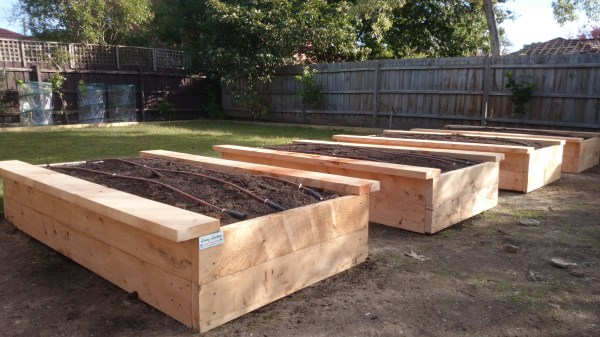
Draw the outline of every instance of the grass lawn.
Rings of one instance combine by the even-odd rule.
[[[161,149],[215,157],[218,155],[211,150],[211,146],[217,144],[226,144],[250,146],[262,146],[288,143],[295,139],[315,139],[330,140],[333,134],[342,133],[342,129],[319,129],[294,126],[282,126],[266,124],[254,124],[223,121],[203,121],[185,121],[166,123],[151,123],[121,127],[99,128],[61,129],[49,131],[15,132],[0,132],[0,160],[19,160],[34,164],[54,163],[98,159],[119,156],[136,156],[139,151]],[[0,212],[3,212],[3,189],[0,187]]]

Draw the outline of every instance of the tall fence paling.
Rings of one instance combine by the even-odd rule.
[[[427,124],[437,126],[461,120],[467,124],[514,123],[563,127],[600,128],[600,54],[579,54],[575,55],[442,58],[373,61],[311,65],[317,70],[315,80],[322,88],[324,99],[322,104],[307,112],[309,122],[319,124],[351,124],[356,125],[400,128],[406,126]],[[258,96],[269,112],[269,120],[288,122],[300,122],[303,108],[301,98],[298,94],[303,88],[293,77],[302,73],[302,66],[281,68],[270,83],[258,87]],[[512,93],[505,87],[507,80],[505,74],[509,71],[513,72],[517,81],[527,81],[535,84],[533,97],[528,106],[528,114],[519,120],[512,118]],[[235,98],[246,89],[247,83],[241,79],[222,89],[223,110],[231,116],[248,116],[247,108]]]
[[[135,93],[135,85],[108,85],[108,121],[113,122],[130,122],[136,120],[136,112],[135,108],[136,104]]]
[[[52,84],[47,82],[23,82],[18,85],[18,89],[20,116],[20,126],[39,126],[52,125],[53,123],[52,113],[53,109],[52,94]]]

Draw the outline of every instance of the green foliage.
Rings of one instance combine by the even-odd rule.
[[[244,107],[248,112],[251,119],[257,121],[261,121],[268,120],[268,111],[266,106],[261,102],[260,97],[256,90],[252,87],[251,87],[241,92],[233,93],[233,99],[235,103],[240,105]]]
[[[66,114],[67,103],[64,99],[64,95],[62,91],[62,87],[65,81],[66,81],[66,77],[56,71],[49,79],[50,84],[51,83],[52,87],[52,91],[57,94],[60,100],[61,105],[58,113],[64,116],[65,120],[67,124],[69,123],[67,113]]]
[[[306,65],[303,69],[303,73],[294,77],[296,81],[302,84],[303,88],[298,94],[302,99],[303,104],[310,105],[313,109],[323,102],[324,97],[321,86],[317,85],[314,76],[319,72],[315,69],[310,70]]]
[[[600,0],[556,0],[552,2],[552,7],[554,18],[561,26],[568,22],[579,20],[579,14],[583,13],[587,17],[589,21],[600,21]]]
[[[19,0],[17,6],[21,16],[27,19],[29,29],[34,36],[46,39],[71,42],[107,44],[139,43],[145,41],[149,23],[153,16],[150,0],[121,0],[117,1],[107,0]]]
[[[527,113],[526,104],[531,100],[535,84],[524,81],[515,81],[513,72],[508,72],[504,73],[508,80],[506,87],[511,90],[512,96],[512,100],[514,105],[513,112],[513,117],[519,117],[523,116]]]
[[[349,4],[343,1],[309,0],[210,0],[204,1],[182,0],[177,2],[163,2],[157,11],[155,24],[158,28],[159,38],[167,43],[184,45],[196,51],[199,56],[199,67],[207,70],[225,83],[230,83],[239,77],[244,77],[254,83],[269,81],[277,67],[298,63],[301,59],[312,62],[330,62],[356,59],[358,55],[354,28],[349,12]]]
[[[207,96],[209,97],[209,101],[205,106],[204,104],[203,110],[207,112],[207,114],[208,118],[213,119],[222,119],[226,117],[226,116],[220,104],[218,103],[216,98],[214,94],[211,93]]]
[[[175,112],[175,108],[174,104],[169,101],[169,97],[170,93],[167,89],[162,92],[162,97],[154,104],[152,106],[160,115],[165,116],[166,119],[168,115],[168,121],[171,121],[173,113]]]
[[[481,2],[474,1],[452,0],[447,1],[435,0],[407,0],[403,7],[394,11],[394,19],[392,27],[385,35],[384,41],[389,51],[396,57],[404,58],[417,56],[438,57],[448,57],[472,55],[479,51],[489,52],[489,42],[487,22],[483,11]],[[499,23],[505,16],[500,13],[498,19]]]

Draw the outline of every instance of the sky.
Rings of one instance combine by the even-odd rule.
[[[529,44],[535,42],[543,42],[558,37],[568,38],[573,36],[578,32],[578,28],[586,24],[600,26],[600,23],[589,23],[584,20],[577,22],[565,24],[562,28],[555,22],[552,15],[551,0],[512,0],[501,6],[514,11],[517,17],[516,20],[503,23],[502,26],[506,31],[506,35],[513,44],[513,46],[508,48],[509,51],[515,51],[521,49],[524,44]],[[4,28],[21,33],[22,33],[22,25],[18,22],[9,22],[8,19],[12,7],[16,0],[0,0],[0,28]]]

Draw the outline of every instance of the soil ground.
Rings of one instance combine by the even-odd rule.
[[[462,159],[451,158],[427,154],[401,153],[381,150],[353,147],[350,145],[332,145],[310,144],[287,144],[265,147],[265,148],[284,151],[307,153],[346,158],[399,164],[435,168],[439,168],[442,172],[446,172],[471,166],[478,163]]]
[[[556,336],[597,336],[600,329],[600,166],[579,174],[564,174],[561,180],[527,194],[501,192],[498,207],[434,235],[426,236],[374,224],[370,224],[370,257],[367,262],[207,332],[204,336]],[[0,229],[0,336],[194,336],[198,334],[22,233],[7,221],[1,221]],[[553,257],[576,263],[576,267],[561,269],[549,264]],[[539,226],[521,226],[518,221],[528,218],[540,220]],[[425,256],[430,260],[422,261],[406,255],[412,252]]]

